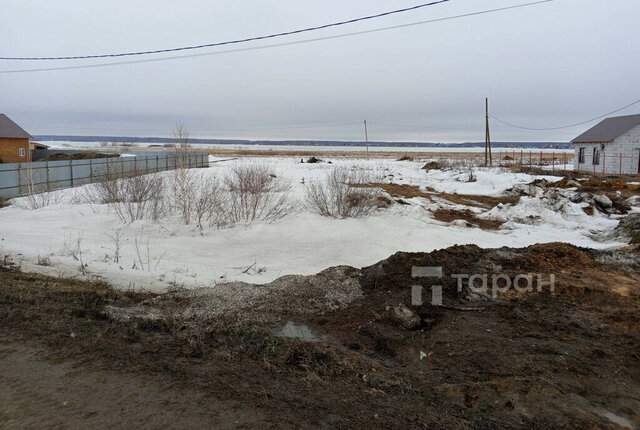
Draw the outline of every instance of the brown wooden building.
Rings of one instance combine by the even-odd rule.
[[[0,163],[10,163],[27,162],[31,161],[31,154],[30,139],[33,137],[24,130],[4,114],[0,114]]]

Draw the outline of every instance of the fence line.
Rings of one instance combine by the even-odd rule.
[[[171,170],[181,166],[188,168],[208,167],[208,154],[204,153],[190,152],[186,153],[165,153],[161,155],[143,154],[132,157],[101,158],[85,160],[71,160],[22,163],[0,164],[0,197],[9,198],[73,187],[92,183],[106,177],[117,178],[133,175],[141,175]]]
[[[608,154],[603,152],[599,153],[584,153],[580,155],[576,153],[560,152],[547,153],[527,151],[499,151],[499,164],[503,166],[518,166],[524,168],[537,169],[554,172],[570,172],[588,174],[596,176],[640,179],[640,155],[629,155],[621,153]]]

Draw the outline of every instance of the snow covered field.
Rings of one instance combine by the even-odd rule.
[[[457,244],[476,244],[482,247],[525,246],[542,242],[562,241],[581,246],[603,248],[622,245],[621,243],[596,241],[593,235],[613,229],[619,221],[598,212],[590,216],[581,209],[588,204],[574,203],[564,198],[550,199],[535,191],[522,196],[518,204],[500,204],[491,209],[463,206],[441,198],[402,198],[403,204],[394,204],[363,218],[338,219],[320,216],[304,205],[305,187],[324,180],[328,172],[337,167],[364,171],[378,182],[413,185],[439,192],[484,196],[499,196],[512,187],[527,184],[540,177],[496,168],[474,168],[475,182],[469,182],[469,169],[421,170],[425,162],[338,158],[329,163],[301,164],[299,158],[270,158],[259,161],[289,185],[291,195],[298,203],[293,213],[276,222],[260,222],[200,230],[193,225],[185,225],[172,215],[156,222],[147,219],[124,224],[109,205],[78,202],[88,186],[54,192],[49,206],[34,210],[26,209],[27,198],[15,199],[13,205],[0,210],[0,252],[11,255],[24,269],[59,275],[96,277],[122,288],[141,288],[158,291],[171,287],[214,286],[221,282],[235,280],[264,284],[286,274],[313,274],[331,266],[348,265],[359,267],[372,264],[398,251],[429,251]],[[484,230],[460,220],[447,223],[436,220],[432,212],[439,208],[471,210],[478,218],[505,221],[498,230]],[[211,168],[197,170],[197,175],[221,177],[235,165],[254,162],[241,159],[229,160],[211,158]],[[551,182],[559,177],[544,177]],[[118,246],[113,238],[119,235]]]

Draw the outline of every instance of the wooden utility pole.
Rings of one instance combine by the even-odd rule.
[[[485,166],[492,166],[492,158],[491,143],[490,134],[489,121],[489,117],[488,98],[486,98],[486,125],[485,148]]]
[[[366,148],[367,156],[369,153],[368,134],[367,129],[367,122],[365,118],[364,123],[365,138],[366,144]]]

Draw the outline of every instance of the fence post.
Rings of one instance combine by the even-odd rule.
[[[555,172],[555,152],[552,152],[552,172]]]
[[[156,173],[159,172],[160,168],[159,163],[159,157],[160,156],[156,155]]]
[[[621,182],[622,180],[622,153],[620,153],[619,156],[619,178]]]
[[[602,177],[605,177],[606,175],[605,167],[606,161],[606,153],[603,153],[602,167]]]
[[[124,174],[124,160],[121,156],[120,158],[121,170],[121,177],[122,177],[126,176]]]
[[[21,195],[22,195],[22,164],[20,163],[18,163],[17,171],[18,173],[18,194]]]
[[[50,191],[50,179],[49,166],[49,162],[47,161],[45,161],[46,177],[47,187],[47,191]]]
[[[69,162],[70,178],[71,188],[75,187],[74,186],[73,166],[73,160],[70,160]]]

